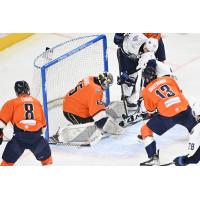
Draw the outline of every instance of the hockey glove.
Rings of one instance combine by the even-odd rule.
[[[135,86],[135,80],[136,82],[135,78],[128,77],[130,76],[126,73],[124,73],[119,77],[117,77],[117,83],[118,85],[127,84],[128,87]]]
[[[176,157],[173,161],[176,166],[184,166],[188,165],[187,159],[189,158],[186,156],[179,156],[181,157]]]
[[[116,33],[114,37],[114,43],[120,47],[122,47],[124,37],[124,33]]]
[[[0,128],[0,146],[2,144],[3,140],[3,130],[4,129]]]

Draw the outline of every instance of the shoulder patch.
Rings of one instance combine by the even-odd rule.
[[[104,105],[103,101],[99,100],[97,100],[97,105]]]
[[[96,93],[98,94],[102,92],[100,89],[96,89]]]

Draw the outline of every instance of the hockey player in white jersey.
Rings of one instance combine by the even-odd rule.
[[[118,77],[118,84],[123,86],[122,87],[122,95],[126,99],[127,105],[132,110],[136,110],[137,108],[137,101],[139,97],[139,93],[138,93],[141,89],[142,85],[140,85],[141,78],[141,74],[139,71],[140,69],[145,67],[146,60],[148,60],[150,56],[151,57],[155,58],[155,53],[157,52],[158,46],[158,40],[154,38],[148,38],[143,34],[139,33],[135,33],[133,34],[129,34],[125,35],[123,41],[122,45],[121,50],[130,60],[132,60],[131,63],[126,63],[124,60],[125,64],[125,65],[129,65],[133,68],[127,72],[125,72],[121,73],[120,77]],[[159,61],[158,62],[158,76],[167,75],[165,74],[169,75],[172,73],[170,67]],[[120,58],[121,53],[118,53],[118,57],[119,63],[121,63]],[[132,63],[134,63],[134,67]],[[120,68],[122,67],[121,65]]]
[[[197,164],[200,160],[200,104],[199,102],[195,102],[192,107],[193,113],[198,123],[193,129],[190,134],[189,136],[188,145],[188,154],[186,155],[176,157],[173,161],[173,163],[177,166],[185,166],[189,164]]]
[[[173,72],[170,65],[167,64],[159,61],[157,60],[156,59],[154,52],[146,52],[141,55],[141,56],[138,63],[137,70],[139,71],[138,74],[138,79],[136,83],[135,92],[133,96],[132,94],[132,98],[135,103],[137,103],[137,102],[140,97],[140,93],[143,86],[142,82],[141,84],[142,79],[141,74],[143,70],[147,67],[147,64],[149,61],[156,62],[156,71],[157,77],[168,76],[172,77],[177,80],[176,76]]]

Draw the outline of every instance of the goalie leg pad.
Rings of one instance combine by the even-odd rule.
[[[112,101],[110,105],[109,105],[107,110],[106,111],[107,114],[114,119],[121,118],[122,116],[125,112],[124,106],[123,102],[118,101],[114,101],[113,103]]]
[[[70,125],[66,127],[59,131],[59,142],[65,143],[76,142],[81,142],[89,140],[92,136],[93,134],[96,130],[97,129],[94,123],[93,122],[91,123],[82,124],[74,125]]]
[[[122,127],[118,125],[118,124],[115,120],[110,117],[109,116],[105,124],[102,129],[103,132],[105,133],[117,135],[121,134],[123,129]]]

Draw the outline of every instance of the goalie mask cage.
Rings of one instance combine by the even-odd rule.
[[[55,107],[62,106],[63,98],[69,90],[73,89],[77,84],[81,80],[86,77],[90,75],[97,76],[101,72],[108,71],[107,46],[107,39],[105,35],[90,35],[86,36],[75,38],[60,44],[52,48],[45,48],[47,50],[37,57],[34,61],[34,75],[33,82],[31,90],[32,95],[34,96],[42,102],[43,102],[43,106],[47,125],[45,133],[45,137],[48,141],[50,135],[56,134],[54,133],[57,131],[52,129],[57,129],[62,125],[58,123],[62,120],[59,118],[64,118],[63,113],[61,109],[52,116],[49,115],[50,110]],[[110,101],[109,89],[105,91],[104,100],[108,105]],[[56,120],[59,122],[55,125]]]

